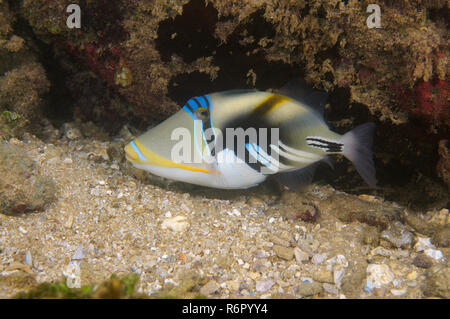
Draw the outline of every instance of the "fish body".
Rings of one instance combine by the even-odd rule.
[[[294,188],[310,182],[317,164],[321,161],[329,161],[328,155],[343,154],[355,164],[357,170],[370,186],[374,186],[376,182],[371,149],[374,124],[370,123],[364,124],[344,135],[340,135],[330,130],[317,109],[324,106],[326,94],[308,88],[302,85],[300,95],[257,91],[253,90],[236,90],[212,93],[189,99],[182,109],[158,125],[129,143],[125,148],[127,158],[136,167],[166,178],[204,186],[225,189],[241,189],[256,186],[272,175],[289,188]]]

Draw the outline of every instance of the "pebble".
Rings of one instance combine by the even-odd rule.
[[[403,296],[407,293],[407,288],[402,288],[404,289],[391,289],[391,294],[398,297]]]
[[[240,285],[239,281],[235,280],[230,280],[226,282],[226,286],[229,291],[230,289],[230,292],[234,292],[238,291],[238,290],[240,286]]]
[[[307,283],[302,283],[298,286],[298,290],[297,288],[299,294],[304,297],[312,296],[318,294],[320,294],[323,290],[323,289],[322,285],[316,282],[311,283],[309,282],[305,282]]]
[[[428,256],[438,261],[443,258],[443,254],[441,251],[436,249],[436,248],[431,242],[430,238],[418,237],[417,237],[415,246],[414,247],[417,252],[422,252],[422,251]]]
[[[270,290],[275,283],[273,280],[261,280],[256,282],[256,291],[259,292],[264,293]]]
[[[391,250],[389,250],[383,247],[379,246],[370,251],[370,255],[376,255],[380,256],[387,257],[391,256],[392,254]]]
[[[380,198],[372,195],[362,194],[357,196],[359,197],[359,198],[368,202],[375,203],[381,203],[384,201]]]
[[[259,261],[256,261],[253,265],[253,271],[261,273],[265,271],[267,267]]]
[[[334,283],[334,280],[332,271],[322,268],[318,268],[320,269],[316,269],[312,274],[312,278],[316,281],[323,283]]]
[[[341,283],[343,278],[345,274],[345,268],[342,266],[338,266],[333,272],[333,276],[334,284],[339,288],[341,287]]]
[[[323,286],[322,284],[324,291],[325,291],[331,294],[337,295],[339,294],[339,290],[335,285],[328,283],[323,283]]]
[[[441,225],[445,225],[449,223],[450,223],[450,217],[449,219],[450,213],[449,215],[449,210],[445,208],[443,208],[438,212],[436,213],[432,212],[433,214],[432,219],[431,217],[430,222],[435,223]]]
[[[67,222],[64,222],[64,227],[69,228],[71,228],[73,223],[73,215],[71,214],[67,217],[69,218],[65,221]]]
[[[200,290],[200,294],[206,296],[210,295],[216,292],[220,287],[218,283],[214,280],[210,280],[208,283],[203,286]]]
[[[379,234],[378,230],[374,227],[369,227],[369,228],[364,234],[363,242],[367,245],[375,246],[378,245],[379,241]]]
[[[244,282],[240,284],[239,289],[240,291],[244,290],[248,290],[248,286],[247,283]]]
[[[250,270],[247,274],[247,276],[251,279],[255,281],[259,279],[260,277],[261,279],[261,275],[259,273],[251,271]]]
[[[275,244],[286,247],[290,247],[290,242],[287,240],[282,239],[276,236],[272,236],[272,242]]]
[[[412,263],[416,266],[422,268],[426,268],[424,269],[430,268],[433,264],[433,260],[432,262],[431,258],[426,255],[422,254],[420,254],[414,258]]]
[[[430,238],[421,237],[417,237],[416,240],[416,245],[415,243],[414,248],[417,252],[421,252],[427,249],[432,248],[430,249],[435,249],[436,247],[431,243]]]
[[[182,216],[174,216],[176,217],[169,218],[163,221],[161,225],[162,230],[168,229],[177,232],[182,232],[188,229],[190,225],[186,217]]]
[[[326,255],[318,254],[314,254],[311,260],[311,261],[314,265],[318,265],[325,261],[326,259]]]
[[[32,259],[32,255],[31,255],[30,251],[27,251],[24,258],[24,264],[29,265],[27,266],[33,267]]]
[[[237,217],[241,216],[241,212],[237,209],[233,209],[231,212],[231,214]]]
[[[81,288],[81,271],[80,267],[79,262],[70,262],[64,269],[62,273],[65,278],[66,276],[66,284],[68,288]]]
[[[443,254],[440,250],[436,250],[431,248],[427,249],[425,249],[424,252],[426,255],[438,261],[442,259],[443,258]]]
[[[87,252],[83,247],[82,245],[79,245],[76,250],[72,257],[72,260],[80,260],[84,259],[87,253]]]
[[[381,233],[380,238],[385,240],[390,243],[392,247],[399,248],[406,248],[410,247],[412,242],[413,236],[411,232],[409,232],[403,224],[398,221],[390,225],[389,229],[385,230]]]
[[[269,255],[266,251],[262,250],[258,250],[260,251],[257,251],[255,257],[258,258],[264,258],[269,257]]]
[[[380,288],[388,284],[394,280],[394,275],[387,264],[369,264],[367,268],[367,272],[369,275],[367,278],[366,285],[370,290],[373,288]]]
[[[272,248],[275,254],[279,257],[288,261],[293,259],[294,257],[294,249],[292,248],[285,247],[278,245],[274,245]]]
[[[309,254],[303,251],[298,247],[294,248],[294,255],[297,262],[297,263],[301,264],[305,261],[308,261],[309,259]]]
[[[417,279],[418,275],[419,274],[415,271],[411,271],[413,272],[408,273],[407,277],[406,275],[407,280],[411,280],[412,281]]]
[[[334,257],[329,259],[326,263],[329,265],[334,265],[341,266],[345,268],[348,267],[348,262],[347,258],[343,255],[340,254]]]

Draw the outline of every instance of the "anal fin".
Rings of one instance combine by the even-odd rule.
[[[277,174],[273,177],[277,180],[282,184],[288,188],[292,190],[298,189],[311,184],[315,172],[317,167],[321,162],[315,162],[307,166],[294,170]]]

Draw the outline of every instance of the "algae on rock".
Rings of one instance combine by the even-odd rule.
[[[56,187],[53,181],[48,177],[41,175],[38,170],[36,163],[28,156],[26,152],[19,147],[10,143],[2,142],[0,145],[0,174],[2,178],[0,181],[0,213],[12,215],[44,209],[49,204],[55,200]]]

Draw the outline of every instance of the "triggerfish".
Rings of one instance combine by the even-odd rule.
[[[341,154],[348,158],[368,185],[374,188],[376,181],[372,150],[374,123],[368,123],[360,125],[343,135],[337,134],[329,129],[323,118],[323,110],[328,94],[308,88],[303,80],[297,80],[287,85],[277,93],[265,92],[253,90],[235,90],[212,93],[191,98],[179,111],[161,123],[129,143],[125,148],[127,159],[136,167],[169,179],[210,187],[225,189],[242,189],[255,186],[272,176],[288,188],[292,189],[311,182],[317,164],[323,161],[333,166],[329,155]]]

